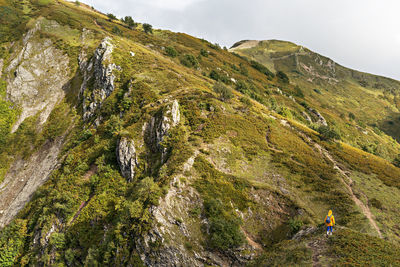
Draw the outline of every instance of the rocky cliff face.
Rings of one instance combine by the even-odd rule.
[[[120,167],[121,173],[130,183],[134,178],[135,174],[135,170],[138,164],[136,152],[135,145],[134,141],[125,137],[122,137],[118,143],[116,150],[117,159]]]
[[[28,160],[20,159],[13,163],[0,186],[0,229],[6,225],[12,220],[31,198],[34,193],[49,177],[52,171],[58,167],[59,160],[58,156],[63,144],[64,138],[59,138],[54,142],[45,144],[41,150],[35,153]]]
[[[173,100],[172,104],[168,104],[162,112],[155,116],[151,118],[150,122],[145,126],[146,130],[147,142],[154,153],[161,152],[161,162],[164,163],[166,159],[167,152],[168,152],[166,148],[161,145],[161,143],[164,139],[165,136],[169,134],[170,129],[178,125],[180,121],[180,117],[179,104],[177,100]]]
[[[114,91],[115,87],[114,82],[116,77],[114,73],[117,70],[121,71],[121,68],[112,62],[112,58],[113,46],[111,42],[111,38],[107,37],[100,43],[91,60],[87,61],[84,54],[81,54],[80,61],[80,67],[84,77],[80,92],[84,95],[83,102],[83,118],[86,120],[92,117],[97,109],[101,106],[102,102]]]
[[[12,131],[16,131],[20,124],[28,117],[40,113],[40,122],[43,124],[47,119],[54,107],[64,96],[64,89],[69,79],[69,58],[64,52],[56,48],[50,39],[41,39],[38,33],[43,25],[42,20],[38,20],[33,28],[29,32],[25,34],[21,43],[14,44],[13,49],[15,52],[11,56],[11,61],[5,70],[7,84],[7,98],[21,107],[21,114],[17,121],[13,126]],[[61,26],[53,20],[48,27],[55,29]]]

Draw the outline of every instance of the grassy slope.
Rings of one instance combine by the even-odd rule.
[[[296,224],[318,225],[328,208],[333,208],[337,217],[338,223],[358,231],[372,232],[366,220],[352,201],[329,160],[323,158],[313,144],[318,143],[325,147],[352,172],[366,183],[358,188],[358,180],[355,188],[382,202],[383,193],[398,190],[398,170],[383,159],[370,161],[372,156],[345,145],[341,147],[320,141],[317,133],[296,121],[302,119],[297,115],[303,107],[277,92],[275,88],[284,86],[289,92],[294,89],[294,85],[283,85],[275,78],[268,77],[250,66],[248,62],[207,42],[187,35],[158,30],[151,35],[135,30],[126,29],[118,22],[108,22],[103,15],[71,3],[47,1],[38,1],[23,7],[32,16],[42,16],[69,27],[70,31],[42,33],[54,40],[72,59],[72,76],[77,68],[77,53],[81,46],[76,40],[76,30],[89,29],[93,32],[89,49],[93,50],[96,44],[116,26],[122,31],[122,36],[113,35],[115,48],[113,61],[124,69],[117,79],[117,89],[105,102],[100,112],[104,121],[97,130],[91,129],[77,118],[64,150],[66,158],[59,170],[54,172],[51,179],[39,190],[13,223],[1,231],[0,245],[5,248],[0,255],[3,264],[16,262],[24,264],[30,263],[105,264],[136,264],[139,260],[132,242],[148,230],[152,220],[148,210],[167,189],[170,179],[181,170],[181,166],[195,149],[200,151],[193,170],[183,175],[194,179],[193,185],[207,205],[198,212],[210,220],[215,231],[206,244],[210,250],[234,246],[243,241],[236,229],[240,226],[268,251],[275,245],[286,249],[282,257],[292,263],[303,261],[310,264],[310,251],[304,241],[295,247],[285,246],[287,241],[280,242],[297,229]],[[142,166],[135,182],[127,183],[120,175],[114,152],[117,139],[122,135],[132,135],[139,144],[142,125],[163,106],[157,100],[172,96],[180,101],[183,122],[171,135],[166,144],[171,150],[166,168],[158,173],[145,147],[138,152]],[[56,114],[70,114],[62,108],[81,111],[76,96],[80,77],[76,75],[72,79],[72,88],[64,104],[54,111],[44,131],[20,132],[9,138],[38,148],[46,139],[66,130],[54,128],[64,118]],[[237,88],[230,78],[247,83],[247,90],[234,91],[234,98],[224,104],[211,89],[215,81],[208,76],[212,70],[216,71],[228,87]],[[372,208],[385,236],[392,242],[398,242],[395,219],[388,222],[379,216],[390,216],[395,210],[388,211]],[[357,246],[369,240],[355,232],[356,239],[342,235],[338,237],[338,244],[355,241]],[[199,68],[188,68],[180,63],[185,54],[195,55]],[[369,185],[377,185],[385,183],[380,196],[368,192]],[[174,58],[168,57],[164,49],[171,45],[179,54]],[[27,131],[37,128],[32,117],[23,128]],[[134,93],[127,99],[122,96],[130,83]],[[220,239],[227,232],[229,237],[235,237],[234,242],[227,243]],[[235,207],[245,214],[242,222],[235,213]],[[299,251],[308,251],[305,258],[293,256]],[[272,110],[282,111],[283,107],[290,107],[292,111],[279,114]],[[34,237],[48,246],[32,245]],[[355,257],[350,247],[342,257]],[[393,147],[384,143],[385,150],[399,149],[395,142]],[[57,229],[47,241],[46,233],[52,228]],[[11,146],[6,155],[19,156]],[[280,119],[288,120],[291,127],[284,126]],[[207,56],[201,56],[201,49],[208,51]],[[374,168],[355,167],[374,164]],[[395,263],[397,259],[393,257],[385,260]],[[381,177],[381,170],[390,170]],[[336,252],[326,257],[338,257]],[[315,103],[307,95],[305,100]],[[130,56],[129,51],[135,52],[135,57]],[[244,96],[253,100],[243,101]],[[124,113],[123,118],[114,115]],[[200,224],[200,219],[193,219],[196,223]],[[212,209],[223,212],[215,214]],[[338,118],[332,115],[331,120]]]
[[[400,82],[391,79],[351,70],[337,64],[327,58],[292,43],[280,41],[262,41],[256,46],[240,50],[240,46],[232,49],[237,53],[247,56],[275,69],[283,71],[289,75],[292,82],[298,85],[303,92],[308,103],[319,110],[334,127],[340,132],[342,136],[349,144],[385,158],[391,160],[399,154],[399,147],[393,139],[400,139],[398,123]]]

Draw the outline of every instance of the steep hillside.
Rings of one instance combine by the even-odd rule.
[[[0,144],[0,265],[67,266],[186,266],[343,265],[348,264],[399,265],[400,233],[400,169],[392,164],[400,152],[394,129],[380,124],[394,104],[398,82],[373,76],[392,90],[364,88],[348,77],[343,68],[340,81],[325,79],[320,72],[304,73],[290,70],[282,54],[282,65],[265,50],[262,57],[253,57],[254,42],[242,42],[232,53],[214,44],[184,34],[154,29],[150,32],[146,26],[112,19],[83,4],[52,0],[11,1],[0,0]],[[324,237],[322,223],[328,209],[334,210],[338,226],[332,238]],[[285,43],[281,52],[291,55],[310,51]],[[376,104],[372,117],[363,116],[359,106],[368,103]],[[329,62],[319,68],[330,75]],[[372,84],[372,77],[364,73],[366,83]],[[272,42],[275,50],[284,43]],[[346,112],[354,112],[350,120]]]
[[[230,51],[247,57],[263,64],[274,71],[281,71],[288,75],[291,81],[297,85],[302,92],[308,104],[315,108],[340,132],[342,136],[349,144],[392,161],[398,155],[398,151],[394,149],[386,150],[383,146],[390,147],[394,140],[386,139],[382,132],[400,141],[400,82],[387,78],[360,72],[346,68],[325,57],[311,51],[304,47],[288,42],[271,40],[269,41],[242,41],[235,44]]]

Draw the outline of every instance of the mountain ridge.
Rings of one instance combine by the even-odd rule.
[[[0,61],[3,65],[0,87],[0,223],[0,265],[67,266],[83,265],[150,266],[195,266],[334,265],[359,264],[400,265],[399,250],[400,172],[397,156],[400,152],[400,144],[388,134],[397,137],[396,122],[380,125],[381,120],[397,111],[397,85],[385,80],[350,72],[328,64],[327,59],[310,51],[297,56],[284,46],[277,55],[259,44],[234,54],[215,44],[185,34],[155,29],[145,32],[142,24],[130,25],[72,2],[49,0],[14,1],[0,0]],[[333,210],[339,226],[329,240],[324,235],[323,219],[329,209]],[[53,90],[60,93],[56,99],[49,98]]]

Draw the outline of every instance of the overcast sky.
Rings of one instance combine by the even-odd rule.
[[[135,21],[151,23],[153,27],[186,33],[229,47],[237,41],[245,39],[265,40],[276,39],[291,41],[305,46],[314,51],[329,57],[344,66],[367,72],[391,77],[400,80],[400,0],[337,0],[333,1],[323,0],[111,0],[82,0],[86,3],[105,13],[112,13],[120,17],[128,15],[132,16]]]

